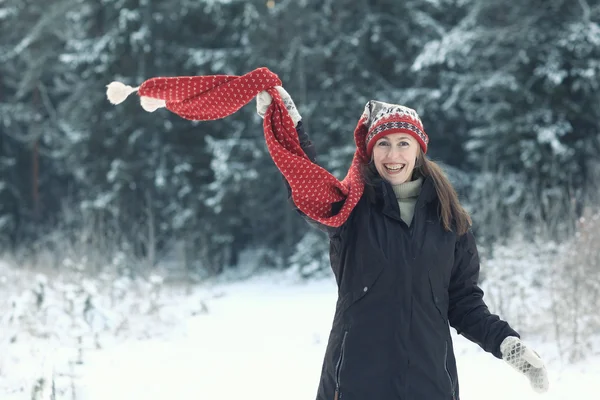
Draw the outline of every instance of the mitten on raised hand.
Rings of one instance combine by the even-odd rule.
[[[503,340],[500,346],[500,350],[504,361],[523,374],[528,378],[532,387],[536,392],[541,393],[546,392],[549,387],[547,372],[544,364],[538,354],[528,347],[518,338],[513,336],[509,336]]]
[[[302,119],[291,97],[287,91],[283,87],[279,86],[275,86],[275,88],[279,93],[285,105],[285,106],[293,121],[295,126],[296,126],[301,119]],[[257,112],[260,117],[263,118],[269,105],[271,104],[272,98],[270,94],[266,91],[262,91],[256,96],[257,102]]]

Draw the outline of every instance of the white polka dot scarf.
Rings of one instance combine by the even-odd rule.
[[[365,145],[367,129],[364,123],[364,116],[360,118],[354,133],[357,149],[346,177],[341,182],[327,171],[309,160],[300,146],[294,124],[275,86],[282,85],[278,76],[266,68],[259,68],[242,76],[221,75],[178,77],[158,77],[147,80],[138,87],[134,88],[115,82],[108,85],[107,96],[111,103],[117,104],[125,100],[128,95],[135,92],[140,96],[142,107],[148,111],[153,111],[162,106],[184,118],[191,120],[211,120],[223,118],[234,113],[255,98],[264,89],[273,97],[273,101],[265,113],[263,127],[268,150],[277,167],[291,186],[293,200],[299,209],[309,217],[327,226],[338,227],[345,222],[363,194],[364,187],[359,168],[360,163],[368,162]],[[337,214],[332,215],[332,204],[343,201],[343,206]]]

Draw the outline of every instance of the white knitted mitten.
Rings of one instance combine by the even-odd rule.
[[[500,346],[500,350],[503,358],[506,362],[518,371],[525,375],[529,380],[532,387],[536,392],[541,393],[546,392],[549,387],[547,372],[544,364],[538,354],[528,347],[518,338],[513,336],[509,336],[503,340]]]
[[[301,119],[302,119],[291,97],[287,91],[283,87],[279,86],[274,86],[279,93],[284,103],[286,108],[296,126]],[[272,101],[272,96],[265,91],[261,91],[256,97],[257,101],[257,114],[263,118],[269,105],[270,105]]]

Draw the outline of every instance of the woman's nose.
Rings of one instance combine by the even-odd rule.
[[[391,147],[388,153],[388,156],[391,158],[396,158],[401,154],[401,150],[395,147]]]

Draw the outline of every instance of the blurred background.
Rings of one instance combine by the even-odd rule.
[[[551,335],[565,360],[580,361],[593,351],[594,334],[600,330],[600,78],[600,2],[596,0],[530,0],[518,2],[463,0],[53,0],[0,0],[0,259],[4,259],[4,322],[38,320],[51,293],[73,319],[100,308],[102,290],[121,296],[135,292],[122,285],[139,285],[143,305],[176,285],[198,286],[210,279],[234,279],[277,270],[306,280],[329,277],[328,242],[290,209],[281,176],[269,156],[254,102],[226,119],[199,123],[184,120],[164,109],[147,114],[135,99],[116,107],[106,101],[106,85],[115,79],[134,86],[154,76],[226,74],[241,75],[264,65],[277,74],[296,103],[319,154],[318,162],[339,178],[344,178],[354,151],[353,130],[368,99],[405,104],[417,110],[431,139],[429,156],[443,166],[471,215],[482,258],[482,277],[491,306],[525,333]],[[19,306],[26,291],[31,306]]]

